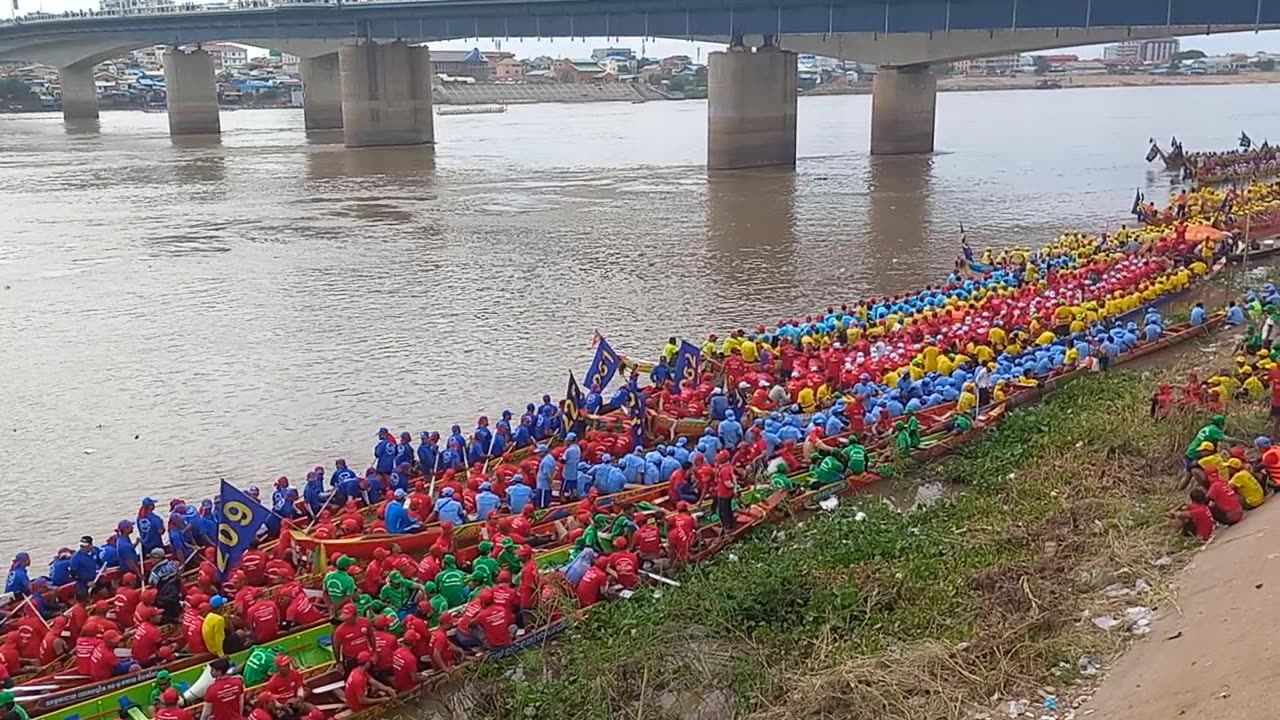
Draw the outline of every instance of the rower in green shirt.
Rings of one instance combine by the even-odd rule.
[[[444,598],[450,608],[459,606],[466,602],[467,592],[466,575],[456,566],[456,559],[453,554],[447,554],[442,558],[443,567],[437,575],[435,581],[440,593]]]
[[[15,713],[19,720],[30,720],[28,713],[22,706],[16,703],[15,694],[10,690],[0,691],[0,715],[5,714],[11,711]]]
[[[845,469],[838,459],[832,456],[825,456],[820,462],[811,468],[812,475],[822,484],[827,484],[842,479],[845,474]]]
[[[394,611],[399,611],[409,606],[414,594],[419,589],[416,584],[408,580],[397,570],[393,570],[388,574],[386,584],[380,589],[379,599]]]
[[[275,660],[278,653],[284,653],[283,648],[278,646],[256,646],[251,651],[245,663],[242,676],[245,686],[252,687],[264,683],[276,671]]]
[[[163,691],[171,687],[171,678],[170,673],[166,670],[159,670],[155,677],[149,698],[148,707],[155,709],[161,706],[159,699]]]
[[[326,574],[323,582],[323,586],[332,608],[339,608],[348,599],[356,593],[356,580],[346,571],[355,563],[354,559],[348,556],[343,556],[336,559],[336,569]]]
[[[850,473],[857,474],[864,474],[869,468],[869,460],[866,448],[860,443],[855,440],[850,442],[843,450],[846,468]]]

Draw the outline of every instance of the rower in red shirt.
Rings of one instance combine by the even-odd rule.
[[[209,604],[205,603],[201,606],[188,606],[184,611],[180,621],[183,644],[188,652],[194,654],[203,654],[208,652],[207,648],[204,643],[202,631],[204,614],[210,610]]]
[[[163,635],[155,623],[159,622],[163,613],[157,608],[152,608],[152,616],[137,625],[130,645],[131,655],[134,661],[142,667],[148,667],[156,661],[158,652],[163,641]]]
[[[518,555],[523,564],[519,574],[518,597],[519,607],[526,611],[532,609],[536,600],[539,582],[539,572],[537,563],[532,559],[532,550],[527,544],[519,547]]]
[[[380,672],[390,671],[392,658],[397,647],[397,638],[388,630],[391,626],[391,618],[384,614],[379,614],[374,620],[373,645],[374,649],[373,656],[374,668]]]
[[[627,549],[627,541],[625,537],[619,536],[612,541],[613,551],[607,556],[608,570],[624,588],[632,589],[638,586],[640,561],[636,554]]]
[[[485,644],[488,648],[493,649],[505,647],[512,643],[511,627],[515,625],[515,616],[506,605],[496,603],[494,596],[490,595],[487,603],[475,619],[475,624],[482,630]]]
[[[657,526],[651,522],[650,517],[642,513],[635,513],[632,518],[636,528],[633,537],[636,551],[641,558],[650,559],[658,557],[662,551],[662,543],[661,532]]]
[[[454,617],[451,612],[445,612],[441,616],[437,627],[432,631],[431,642],[431,665],[437,672],[444,672],[453,667],[456,663],[459,650],[452,645],[447,632],[454,624]]]
[[[34,660],[39,654],[41,644],[47,631],[47,627],[44,622],[32,612],[24,612],[22,618],[18,620],[16,629],[10,632],[16,634],[19,649],[23,658]]]
[[[574,589],[581,607],[585,608],[596,603],[601,599],[602,593],[607,584],[608,576],[605,571],[608,565],[607,557],[601,556],[596,558],[592,566],[585,572]]]
[[[102,638],[94,645],[89,660],[89,678],[94,681],[108,680],[120,670],[114,651],[119,644],[122,635],[116,631],[110,630],[102,634]]]
[[[347,665],[353,664],[360,653],[369,653],[372,657],[373,645],[373,626],[367,618],[358,616],[355,608],[351,603],[343,606],[340,612],[341,621],[334,631],[332,636],[334,647],[338,650],[339,658]]]
[[[38,654],[40,665],[46,665],[64,656],[71,647],[68,639],[63,637],[68,621],[66,616],[56,616],[41,641]]]
[[[306,680],[302,673],[293,667],[290,656],[284,653],[276,655],[275,664],[276,670],[268,680],[265,689],[282,699],[299,698],[305,694]]]
[[[503,605],[514,612],[517,606],[518,598],[517,592],[515,588],[512,584],[512,575],[509,569],[503,568],[498,573],[496,580],[496,584],[492,587],[493,593],[493,600],[495,604]]]
[[[76,640],[74,648],[76,673],[85,676],[89,676],[92,668],[92,660],[93,652],[101,642],[101,638],[93,633],[84,633]]]
[[[160,706],[154,713],[153,720],[194,720],[191,712],[179,706],[180,696],[179,691],[173,687],[168,687],[160,695]]]
[[[254,644],[265,644],[273,641],[280,636],[280,624],[281,616],[280,609],[275,599],[257,599],[248,609],[247,618],[248,624],[253,637]]]
[[[417,608],[417,612],[406,615],[403,621],[406,630],[405,634],[413,632],[419,639],[411,645],[416,658],[428,659],[431,651],[431,624],[429,620],[431,613],[431,606],[429,601],[420,601]]]
[[[385,583],[385,563],[390,553],[385,547],[377,547],[373,553],[373,557],[368,563],[362,576],[358,581],[359,588],[364,592],[376,597]]]
[[[121,584],[112,600],[116,622],[123,627],[130,627],[135,623],[134,612],[141,601],[141,593],[137,588],[138,581],[134,573],[126,573],[121,580]]]
[[[356,666],[350,670],[345,682],[344,697],[347,706],[352,712],[357,712],[370,706],[384,702],[394,696],[394,690],[383,684],[373,677],[371,670],[373,657],[369,651],[362,651],[356,658]]]
[[[284,614],[284,622],[288,627],[293,628],[309,625],[320,621],[325,617],[324,613],[317,607],[312,599],[298,583],[291,583],[286,589],[287,591],[284,596],[286,603]]]
[[[417,579],[424,582],[433,581],[442,568],[441,561],[445,553],[443,548],[433,545],[430,549],[429,553],[418,563],[415,573]]]
[[[257,586],[265,586],[268,580],[266,570],[268,559],[266,553],[254,546],[243,553],[240,563],[239,570],[243,571],[245,582],[250,585]]]
[[[245,694],[245,687],[241,676],[229,674],[230,666],[229,658],[217,658],[208,665],[214,680],[205,691],[205,703],[200,720],[244,720]]]
[[[391,685],[397,692],[404,692],[412,689],[417,686],[423,677],[418,671],[418,656],[414,648],[419,644],[422,638],[417,632],[410,630],[404,634],[391,657]]]

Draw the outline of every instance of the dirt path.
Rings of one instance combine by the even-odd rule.
[[[1176,718],[1229,718],[1233,720],[1273,720],[1280,715],[1274,683],[1280,676],[1280,644],[1275,641],[1273,623],[1280,598],[1280,495],[1235,527],[1221,531],[1178,578],[1176,599],[1179,607],[1164,607],[1154,622],[1151,635],[1119,659],[1094,696],[1075,716],[1092,720],[1170,720]]]

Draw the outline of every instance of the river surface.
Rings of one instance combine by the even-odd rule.
[[[797,171],[706,175],[704,102],[513,106],[506,114],[437,117],[435,148],[345,150],[338,135],[307,138],[299,110],[227,112],[220,141],[170,140],[165,115],[113,111],[87,126],[64,127],[59,115],[0,116],[0,455],[10,466],[0,487],[0,558],[31,549],[38,569],[52,551],[89,531],[98,541],[146,495],[195,499],[212,496],[219,478],[267,489],[282,472],[299,484],[307,468],[343,457],[363,469],[380,425],[417,434],[513,409],[547,391],[561,398],[568,369],[583,374],[596,328],[622,353],[651,358],[670,333],[695,337],[941,280],[952,266],[961,222],[975,245],[1039,244],[1064,228],[1113,229],[1124,221],[1136,186],[1163,199],[1170,180],[1144,163],[1148,137],[1178,136],[1189,149],[1231,147],[1242,129],[1261,142],[1280,115],[1280,85],[944,93],[938,97],[937,153],[929,157],[869,158],[869,96],[801,98]]]

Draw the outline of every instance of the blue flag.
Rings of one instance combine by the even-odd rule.
[[[215,564],[221,582],[239,562],[243,554],[253,542],[259,529],[270,515],[270,511],[223,479],[221,486],[218,508],[217,549]]]
[[[681,344],[675,355],[675,377],[676,387],[679,388],[685,380],[689,380],[693,385],[697,386],[697,376],[700,359],[700,348],[682,339]]]
[[[561,409],[564,420],[561,427],[564,433],[573,432],[577,434],[582,434],[582,411],[585,404],[585,399],[581,389],[571,371],[570,373],[567,386],[566,397],[561,404]]]
[[[604,338],[600,337],[597,344],[596,353],[585,379],[588,388],[603,390],[607,385],[622,365],[621,357],[616,353]]]

